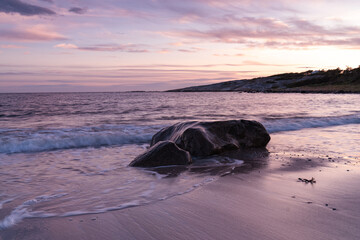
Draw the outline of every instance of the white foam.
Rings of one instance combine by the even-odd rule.
[[[145,198],[149,197],[154,191],[156,186],[155,182],[151,182],[150,185],[149,189],[144,191],[145,192],[141,193],[140,197]]]
[[[206,168],[213,167],[223,167],[228,166],[228,167],[232,166],[236,167],[241,165],[245,162],[243,160],[231,158],[230,157],[218,156],[213,156],[206,158],[202,158],[201,161],[196,161],[188,168],[199,168],[208,167]]]
[[[172,194],[162,197],[157,200],[161,201],[166,200],[174,197],[177,196],[183,195],[191,192],[199,188],[200,187],[210,183],[216,180],[218,178],[212,177],[204,179],[202,182],[195,184],[194,184],[190,187],[183,191]]]
[[[18,206],[7,216],[1,221],[0,222],[0,229],[4,229],[12,226],[20,222],[24,219],[27,218],[42,217],[44,217],[42,218],[55,216],[55,214],[45,213],[46,212],[37,211],[31,212],[31,210],[30,210],[32,206],[41,202],[48,201],[65,196],[68,194],[64,193],[63,194],[47,195],[45,195],[39,196],[33,199],[31,199]]]
[[[135,200],[119,205],[119,206],[104,208],[92,211],[74,211],[68,212],[60,215],[58,216],[65,217],[76,216],[80,215],[93,214],[103,213],[105,212],[119,210],[123,209],[137,206],[148,203],[148,202],[141,202],[137,200]]]
[[[116,126],[111,128],[107,126],[102,128],[98,127],[86,127],[71,129],[63,129],[41,130],[35,131],[27,129],[9,130],[0,137],[0,153],[20,153],[35,152],[74,148],[95,147],[106,146],[132,144],[141,144],[148,143],[154,133],[149,127],[133,127],[135,126],[121,128]]]
[[[10,215],[6,216],[1,222],[0,220],[0,230],[3,229],[5,229],[14,225],[18,223],[23,220],[23,219],[31,216],[31,215],[28,211],[28,210],[24,205],[20,205],[11,212]]]
[[[9,198],[11,199],[6,199],[2,201],[0,201],[0,209],[2,209],[3,205],[10,202],[14,200],[14,198]]]
[[[35,152],[64,149],[75,148],[94,147],[133,144],[145,144],[149,142],[155,132],[164,126],[153,126],[111,125],[100,125],[102,126],[82,127],[71,129],[55,129],[43,130],[21,129],[1,129],[2,133],[0,137],[0,153],[20,153]],[[350,115],[325,117],[316,117],[288,118],[272,120],[265,120],[263,123],[269,133],[285,131],[293,131],[307,128],[311,128],[335,126],[350,124],[360,124],[360,116],[359,113]]]
[[[270,134],[271,133],[286,131],[294,131],[309,128],[329,127],[334,126],[338,126],[352,124],[360,124],[360,114],[349,115],[332,117],[313,117],[293,118],[289,118],[273,120],[264,122],[263,124]]]
[[[50,195],[42,195],[25,201],[14,209],[10,214],[0,221],[0,229],[5,229],[19,223],[26,218],[33,218],[62,217],[67,217],[80,215],[104,213],[105,212],[117,210],[149,204],[155,201],[164,200],[191,192],[200,187],[213,181],[218,178],[212,177],[207,177],[196,183],[193,183],[184,189],[167,194],[163,197],[159,198],[156,192],[157,185],[159,180],[162,181],[161,175],[159,174],[154,181],[149,183],[149,187],[138,195],[137,195],[136,199],[116,205],[109,206],[103,205],[99,205],[95,208],[81,209],[75,206],[77,210],[70,211],[63,213],[44,210],[34,211],[34,209],[42,209],[40,203],[54,200],[68,195],[67,193],[63,193]],[[121,189],[127,188],[128,186],[116,188]],[[110,189],[106,189],[105,192],[110,192]],[[10,199],[2,202],[3,203],[10,201]]]

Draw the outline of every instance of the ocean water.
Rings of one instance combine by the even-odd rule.
[[[26,218],[49,217],[68,217],[81,214],[97,213],[139,206],[167,199],[193,191],[216,180],[222,175],[235,168],[240,168],[244,165],[242,160],[215,156],[204,163],[186,167],[153,170],[127,167],[129,163],[149,146],[152,135],[162,128],[180,121],[207,121],[241,119],[259,120],[266,127],[270,134],[293,134],[302,129],[327,129],[327,134],[313,134],[310,141],[326,145],[325,140],[348,132],[357,135],[360,124],[360,95],[350,94],[288,94],[240,93],[140,93],[78,93],[0,94],[0,229],[11,227]],[[339,141],[337,153],[346,157],[356,154],[356,146],[360,136]],[[279,151],[289,151],[284,145]],[[351,146],[348,152],[344,150],[347,146]]]

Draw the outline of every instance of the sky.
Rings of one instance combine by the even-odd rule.
[[[154,90],[164,90],[241,79],[247,79],[287,72],[299,72],[311,70],[353,67],[358,67],[360,63],[360,1],[356,0],[226,0],[79,0],[0,0],[0,92],[86,92]]]

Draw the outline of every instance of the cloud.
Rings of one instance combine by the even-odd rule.
[[[242,62],[242,65],[255,66],[269,66],[273,67],[277,66],[278,67],[287,66],[291,66],[291,64],[282,64],[266,63],[255,61],[247,60]]]
[[[8,92],[13,87],[23,88],[24,91],[30,91],[29,87],[33,87],[36,91],[36,86],[43,85],[47,85],[49,91],[53,85],[64,84],[68,84],[80,86],[88,86],[93,88],[93,91],[98,91],[106,87],[106,91],[143,90],[164,90],[168,89],[201,84],[212,83],[220,81],[237,79],[240,77],[247,77],[256,73],[252,71],[230,71],[179,69],[172,70],[150,69],[126,69],[122,68],[108,69],[102,70],[95,67],[95,69],[87,68],[81,70],[71,69],[64,69],[56,67],[42,66],[44,69],[37,69],[27,66],[20,66],[18,70],[14,69],[8,72],[3,73],[5,81],[0,82],[0,91]],[[79,90],[76,86],[69,90],[70,91]],[[114,86],[119,86],[119,88],[114,88]],[[170,84],[172,87],[165,86]]]
[[[57,14],[53,11],[47,8],[42,7],[26,3],[23,2],[19,0],[1,0],[0,3],[0,12],[9,13],[17,13],[25,16],[42,15],[54,15]]]
[[[87,12],[87,9],[85,8],[75,7],[70,8],[68,11],[71,12],[78,14],[83,14]]]
[[[0,72],[0,75],[3,76],[7,76],[22,75],[34,75],[34,73],[32,72]]]
[[[87,46],[78,46],[74,44],[68,43],[63,43],[53,46],[56,48],[71,49],[75,49],[85,51],[89,51],[110,52],[117,51],[135,53],[143,53],[148,52],[144,45],[130,44],[102,44]]]
[[[217,54],[213,54],[213,56],[220,57],[241,57],[245,55],[240,53],[236,54],[221,54],[215,53]]]
[[[68,39],[64,36],[58,33],[53,31],[47,27],[43,25],[37,25],[30,27],[24,29],[26,30],[20,29],[6,29],[0,30],[0,40],[6,40],[24,42],[50,41],[57,40],[64,40]]]
[[[179,52],[188,53],[194,53],[198,51],[187,49],[178,49]]]
[[[145,46],[133,44],[98,44],[100,45],[86,46],[82,47],[78,47],[79,50],[90,51],[120,51],[125,52],[140,53],[144,53],[149,51],[143,47]]]
[[[15,45],[11,44],[7,44],[9,45],[1,45],[0,48],[9,49],[15,49],[26,48],[23,46]]]
[[[272,18],[249,18],[251,17],[235,18],[232,16],[218,19],[209,19],[202,29],[191,29],[166,32],[161,32],[160,34],[171,37],[190,39],[204,41],[204,40],[221,43],[234,43],[241,44],[248,47],[261,47],[284,48],[302,48],[333,45],[340,46],[350,45],[351,46],[359,46],[360,32],[360,27],[348,26],[337,26],[327,27],[302,19],[289,19],[283,20]],[[227,21],[226,28],[224,25]]]
[[[229,68],[237,67],[236,72],[245,73],[251,73],[255,71],[241,70],[241,67],[245,66],[243,65],[258,64],[273,66],[292,66],[291,64],[285,65],[268,64],[252,61],[243,61],[243,62],[234,64],[224,63],[202,64],[149,64],[127,65],[118,65],[118,64],[102,66],[95,65],[79,64],[73,64],[58,66],[65,71],[84,71],[88,72],[90,68],[91,69],[97,72],[103,71],[107,72],[109,71],[118,70],[122,72],[127,71],[131,72],[132,74],[139,71],[152,72],[189,72],[193,73],[198,72],[208,73],[219,72],[227,72],[227,70],[219,71],[221,70],[216,70],[217,68],[226,69],[226,67],[231,67]],[[40,66],[36,65],[22,64],[0,64],[0,68],[15,69],[22,69],[20,70],[28,69],[29,71],[33,71],[33,69],[39,69]],[[53,69],[55,66],[47,65],[41,65],[41,68],[46,69]],[[119,76],[117,72],[114,76]]]
[[[194,53],[204,50],[204,49],[196,47],[192,47],[189,49],[178,49],[179,52],[188,53]]]
[[[153,15],[146,11],[134,10],[123,8],[114,8],[116,9],[111,9],[111,12],[117,17],[124,17],[140,19],[150,19],[148,18],[154,19],[154,15]]]
[[[58,44],[53,47],[57,48],[70,49],[78,49],[78,46],[77,46],[73,44],[61,43],[63,44]]]

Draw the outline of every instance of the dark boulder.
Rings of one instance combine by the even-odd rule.
[[[152,167],[172,165],[186,165],[191,163],[192,161],[190,153],[181,149],[174,143],[170,141],[160,141],[153,145],[145,152],[134,159],[129,165],[135,167]]]
[[[270,136],[262,124],[256,121],[240,120],[232,120],[230,121],[202,122],[190,122],[178,123],[163,129],[154,135],[151,142],[151,146],[155,146],[160,141],[172,141],[180,148],[188,152],[193,156],[207,156],[224,152],[230,150],[245,148],[260,147],[265,147],[270,140]]]

